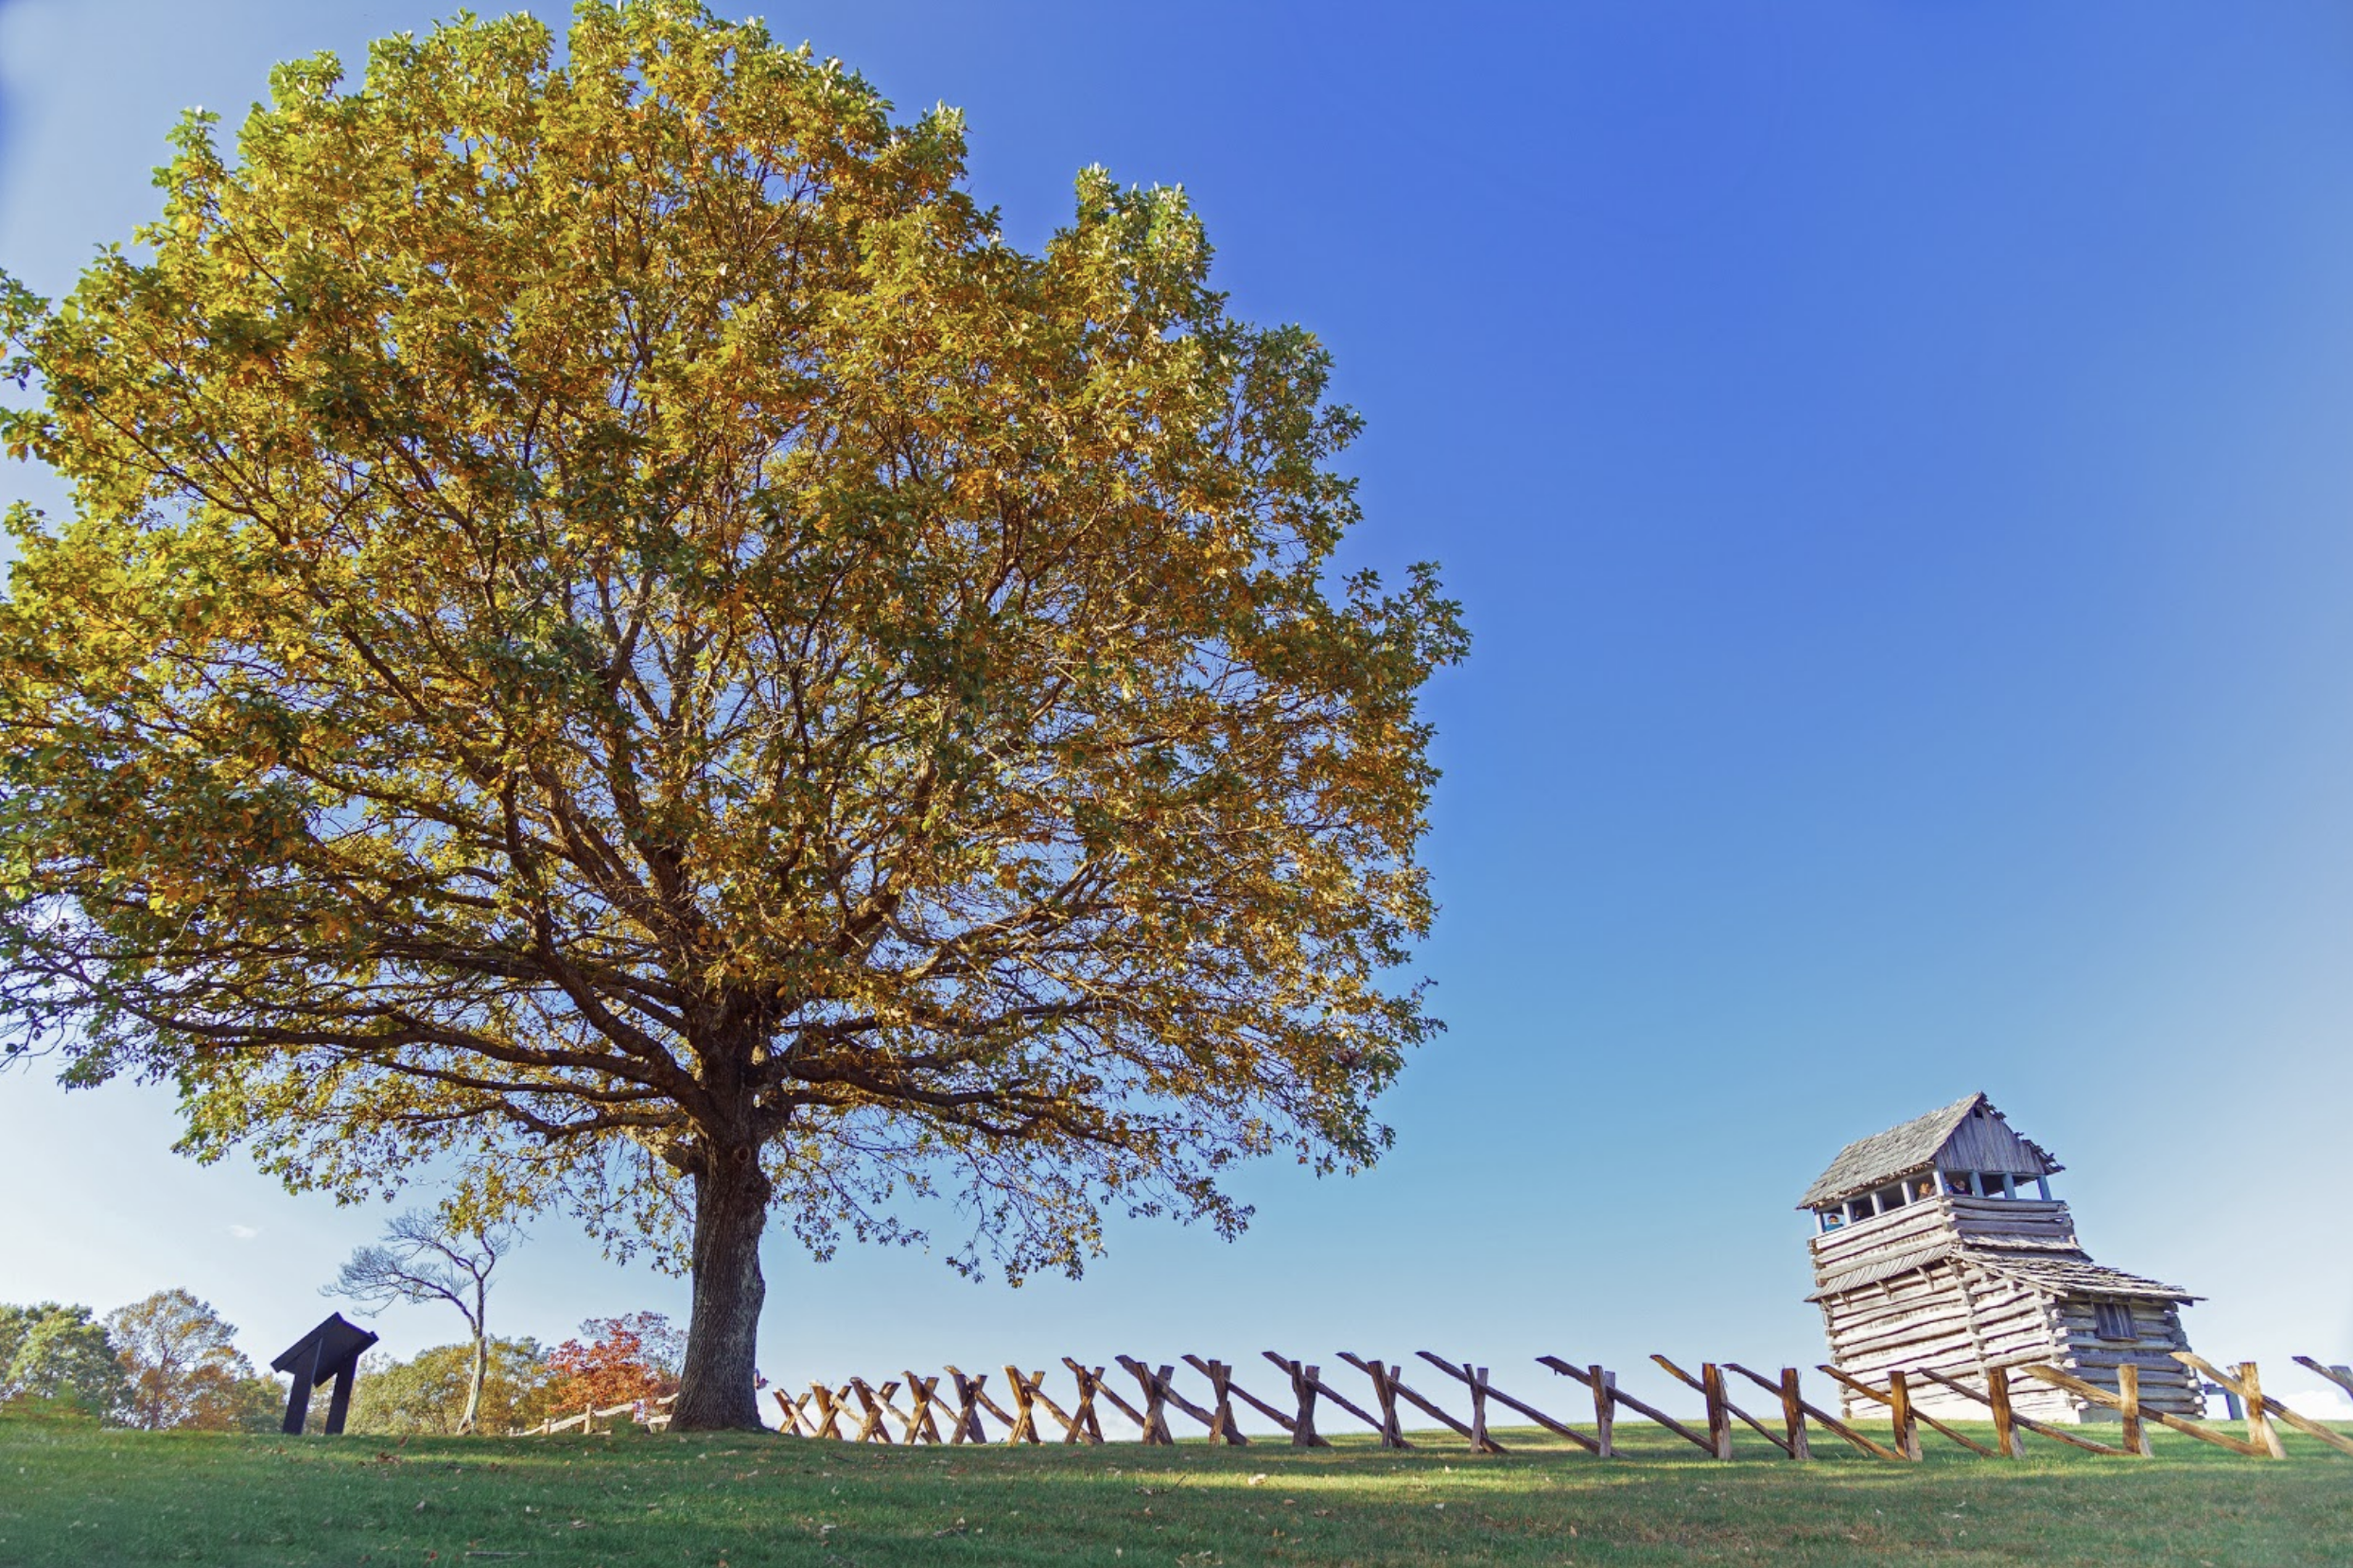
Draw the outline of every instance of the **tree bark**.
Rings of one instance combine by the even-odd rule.
[[[459,1425],[461,1435],[474,1434],[479,1426],[480,1405],[486,1378],[487,1361],[485,1333],[479,1320],[474,1325],[473,1357],[465,1404]]]
[[[708,1150],[693,1168],[695,1214],[692,1263],[692,1305],[686,1356],[671,1427],[671,1431],[764,1429],[755,1387],[758,1319],[765,1298],[758,1253],[774,1188],[759,1167],[756,1145]]]

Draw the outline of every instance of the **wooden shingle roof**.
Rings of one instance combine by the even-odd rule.
[[[1928,1168],[1973,1114],[1982,1106],[1992,1122],[1972,1134],[1971,1143],[1982,1141],[1979,1132],[1993,1132],[2015,1156],[2021,1153],[2044,1175],[2060,1170],[2061,1166],[2038,1146],[2011,1133],[1984,1094],[1979,1091],[1880,1133],[1849,1143],[1809,1188],[1798,1206],[1804,1209],[1839,1201]],[[1971,1161],[1971,1168],[2000,1169],[2000,1165]]]
[[[2106,1297],[2162,1300],[2185,1304],[2204,1299],[2182,1288],[2096,1263],[2080,1252],[2062,1256],[2040,1256],[1973,1245],[1962,1249],[1965,1258],[2018,1284],[2051,1297]]]

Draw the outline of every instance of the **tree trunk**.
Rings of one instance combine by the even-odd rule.
[[[679,1393],[672,1410],[671,1431],[764,1429],[755,1388],[758,1319],[765,1298],[758,1253],[773,1189],[759,1166],[755,1146],[710,1151],[691,1173],[695,1190],[691,1317]]]
[[[474,1335],[473,1357],[465,1404],[458,1428],[460,1434],[475,1434],[479,1424],[480,1404],[486,1379],[487,1359],[485,1335],[481,1328],[477,1325]]]

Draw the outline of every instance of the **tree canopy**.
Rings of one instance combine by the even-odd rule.
[[[1362,1166],[1386,1145],[1372,1101],[1435,1023],[1400,970],[1433,913],[1417,849],[1434,775],[1419,692],[1465,638],[1431,567],[1394,589],[1334,564],[1358,505],[1335,462],[1359,422],[1327,399],[1329,356],[1307,331],[1240,322],[1209,283],[1211,249],[1183,194],[1081,173],[1072,220],[1032,253],[963,188],[963,124],[946,109],[902,123],[858,75],[679,0],[581,7],[561,66],[539,22],[466,20],[374,45],[360,91],[327,56],[279,67],[230,158],[200,113],[178,130],[161,217],[52,305],[0,278],[9,374],[42,395],[0,432],[71,481],[72,516],[10,515],[20,555],[0,617],[0,992],[11,1051],[58,1049],[74,1084],[128,1074],[174,1082],[200,1158],[243,1145],[293,1188],[381,1193],[420,1159],[459,1161],[482,1215],[567,1202],[616,1246],[648,1244],[696,1280],[679,1425],[749,1424],[762,1227],[777,1211],[822,1255],[843,1235],[913,1239],[930,1194],[963,1204],[962,1267],[1080,1270],[1109,1211],[1244,1224],[1218,1175],[1234,1160],[1284,1149],[1318,1171]]]
[[[124,1424],[153,1430],[183,1429],[212,1431],[276,1429],[285,1399],[275,1381],[257,1376],[247,1357],[235,1346],[235,1328],[222,1320],[212,1307],[183,1288],[162,1290],[108,1315],[103,1322],[129,1385],[119,1412]]]
[[[657,1400],[677,1390],[685,1349],[683,1339],[664,1314],[643,1311],[618,1317],[587,1319],[580,1328],[584,1339],[568,1339],[548,1354],[550,1402],[564,1412],[627,1402]]]
[[[549,1390],[553,1374],[535,1340],[493,1338],[487,1344],[487,1375],[478,1392],[475,1382],[477,1349],[469,1342],[430,1348],[405,1361],[373,1350],[361,1360],[346,1430],[357,1435],[457,1435],[470,1430],[500,1434],[531,1427],[548,1419],[553,1407]]]
[[[130,1384],[106,1330],[87,1307],[48,1302],[24,1306],[0,1304],[0,1405],[22,1400],[54,1402],[92,1419],[113,1420],[124,1410],[130,1396]]]

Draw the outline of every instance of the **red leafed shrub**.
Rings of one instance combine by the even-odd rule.
[[[654,1400],[676,1392],[684,1335],[660,1313],[641,1312],[619,1317],[588,1319],[581,1325],[584,1339],[567,1340],[549,1354],[548,1363],[556,1375],[552,1403],[558,1411]]]

